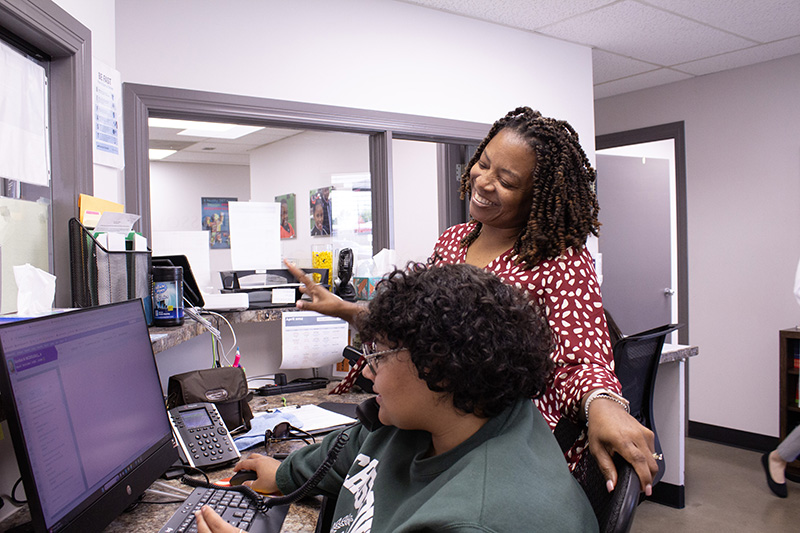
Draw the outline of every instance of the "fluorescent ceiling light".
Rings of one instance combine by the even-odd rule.
[[[227,139],[235,139],[264,128],[262,127],[237,125],[235,124],[204,122],[192,121],[173,119],[149,118],[148,122],[150,127],[166,128],[173,129],[181,129],[178,135]]]
[[[159,160],[169,156],[177,152],[175,150],[163,149],[149,149],[149,160]]]

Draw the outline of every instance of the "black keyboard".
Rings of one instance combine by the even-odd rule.
[[[257,510],[254,503],[241,493],[227,490],[198,487],[189,495],[181,506],[161,529],[159,533],[197,533],[197,528],[194,513],[205,505],[211,507],[229,523],[235,527],[251,533],[279,533],[283,522],[288,510],[288,505],[272,507],[266,514]]]

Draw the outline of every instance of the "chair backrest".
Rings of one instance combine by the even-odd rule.
[[[657,373],[661,353],[666,335],[683,326],[676,324],[670,324],[621,338],[615,345],[614,350],[615,372],[621,384],[622,394],[630,403],[630,413],[652,431],[652,401],[653,387]]]
[[[640,499],[640,481],[632,466],[624,458],[615,454],[613,458],[617,472],[617,483],[613,492],[607,491],[605,478],[590,451],[586,448],[572,473],[585,493],[595,513],[601,533],[626,533],[630,530],[636,509]],[[566,417],[562,417],[553,432],[563,451],[569,449],[580,434],[583,426],[571,421]]]
[[[621,384],[622,394],[630,403],[630,413],[646,427],[655,433],[655,448],[657,453],[661,454],[662,450],[653,419],[653,400],[654,386],[665,337],[670,333],[683,326],[679,324],[670,324],[621,338],[613,347],[615,366],[615,372]],[[660,481],[665,469],[665,462],[663,458],[657,460],[659,470],[655,477],[653,485]]]

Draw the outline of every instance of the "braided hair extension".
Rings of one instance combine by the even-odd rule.
[[[479,160],[487,144],[503,129],[510,129],[527,141],[536,154],[536,164],[533,174],[533,193],[530,215],[514,246],[516,261],[530,268],[542,261],[560,256],[568,247],[579,247],[584,245],[589,234],[597,235],[600,224],[598,218],[599,207],[594,188],[596,174],[579,142],[578,135],[568,122],[546,117],[528,107],[518,107],[496,122],[478,148],[461,177],[460,193],[463,200],[471,195],[470,171]],[[477,221],[475,229],[462,240],[461,246],[467,247],[477,238],[481,230],[481,223]]]

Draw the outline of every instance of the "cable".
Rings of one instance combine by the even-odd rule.
[[[181,482],[190,486],[239,492],[253,502],[259,512],[267,513],[272,507],[292,503],[301,499],[317,486],[333,465],[338,455],[344,447],[350,437],[346,431],[342,431],[332,447],[328,452],[325,459],[309,479],[304,482],[299,488],[287,495],[279,497],[263,498],[248,486],[241,485],[235,486],[223,486],[210,483],[207,477],[204,481],[182,476]]]

